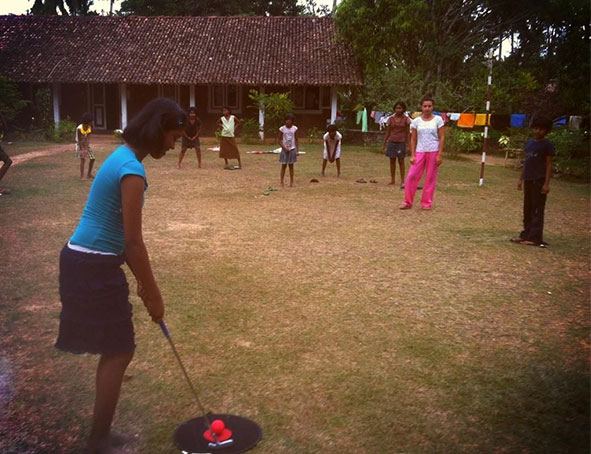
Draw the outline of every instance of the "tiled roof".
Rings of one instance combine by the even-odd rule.
[[[347,45],[335,42],[335,26],[332,18],[302,17],[151,17],[132,16],[124,17],[0,16],[0,73],[13,80],[24,82],[57,82],[197,84],[203,83],[271,85],[361,85],[363,81],[358,63]]]

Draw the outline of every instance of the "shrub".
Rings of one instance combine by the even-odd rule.
[[[48,128],[46,134],[47,138],[52,141],[57,142],[71,142],[75,141],[76,124],[68,118],[67,119],[61,120],[57,125],[53,125]]]
[[[308,130],[308,143],[312,144],[316,139],[320,139],[322,138],[324,134],[324,130],[321,129],[317,127],[313,127]]]
[[[258,133],[259,133],[259,124],[257,120],[248,118],[250,119],[245,119],[241,120],[241,135],[245,142],[246,143],[257,143],[260,141]]]
[[[458,128],[452,127],[447,129],[445,136],[444,150],[450,157],[455,157],[462,153],[469,153],[481,150],[483,142],[483,134],[479,132],[464,131],[464,130]]]
[[[579,177],[589,178],[591,174],[590,169],[590,140],[588,132],[576,131],[570,131],[566,129],[556,129],[546,137],[554,143],[556,154],[553,160],[553,165],[558,172]]]
[[[123,131],[122,129],[115,129],[113,132],[114,137],[118,142],[123,143],[123,141],[124,141],[122,137]]]
[[[265,112],[265,118],[264,131],[266,135],[276,136],[278,130],[284,122],[285,115],[293,111],[294,106],[289,94],[290,93],[276,93],[266,94],[260,93],[256,90],[250,90],[249,97],[254,103],[251,107],[258,109],[263,108]]]

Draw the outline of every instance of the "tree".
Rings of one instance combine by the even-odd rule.
[[[13,120],[29,103],[28,101],[23,99],[21,92],[16,84],[5,77],[0,75],[0,111],[5,119],[9,121]]]
[[[93,4],[93,0],[36,0],[31,10],[31,14],[38,15],[55,15],[59,14],[64,15],[87,15],[92,14],[89,9]]]
[[[125,14],[141,15],[194,16],[217,15],[221,16],[234,15],[298,15],[305,12],[305,7],[298,4],[298,0],[254,0],[246,2],[242,0],[124,0],[121,5],[120,13]]]

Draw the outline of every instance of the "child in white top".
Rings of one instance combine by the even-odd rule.
[[[322,176],[325,176],[325,170],[328,162],[332,163],[336,161],[337,173],[337,177],[340,177],[341,173],[340,160],[342,135],[338,131],[336,125],[332,124],[327,127],[327,133],[323,137],[324,146],[322,170]]]
[[[294,165],[297,161],[299,146],[299,141],[297,133],[298,129],[293,123],[295,118],[293,114],[290,113],[285,116],[285,125],[279,128],[278,141],[281,147],[281,152],[279,160],[281,164],[280,185],[284,187],[284,180],[286,169],[289,165],[290,181],[290,187],[293,187],[294,183]]]
[[[407,177],[405,189],[405,199],[399,209],[410,209],[413,204],[414,196],[423,173],[426,169],[426,176],[421,202],[423,210],[431,210],[435,189],[437,183],[438,169],[442,162],[442,153],[444,145],[444,123],[441,117],[433,114],[434,102],[430,95],[425,95],[421,101],[422,115],[414,119],[410,124],[411,134],[411,167]]]

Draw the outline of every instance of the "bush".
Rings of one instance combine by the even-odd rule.
[[[325,131],[317,127],[313,127],[308,130],[308,143],[311,144],[316,140],[318,139],[322,139],[324,132]]]
[[[556,154],[553,160],[554,167],[558,172],[579,177],[589,178],[591,174],[590,169],[590,140],[588,132],[576,131],[570,131],[564,128],[553,131],[546,137],[554,143]]]
[[[464,130],[458,128],[452,127],[447,129],[445,136],[444,150],[450,157],[457,157],[459,154],[476,152],[482,149],[483,139],[483,134],[479,132],[464,131]]]
[[[241,120],[241,135],[245,143],[256,143],[260,142],[259,135],[258,136],[259,130],[259,124],[257,120],[248,118],[250,119],[245,119]]]
[[[76,124],[69,119],[61,120],[56,126],[54,125],[47,129],[46,135],[49,140],[56,142],[74,142],[75,138]]]
[[[113,132],[114,137],[118,142],[123,143],[124,141],[122,136],[123,132],[123,130],[121,129],[115,129]]]
[[[256,90],[250,90],[249,97],[254,103],[251,107],[258,109],[263,108],[265,112],[265,118],[264,131],[266,135],[272,136],[276,136],[278,130],[284,123],[284,118],[287,113],[293,112],[294,105],[290,97],[289,93],[278,93],[264,94],[260,93]]]

